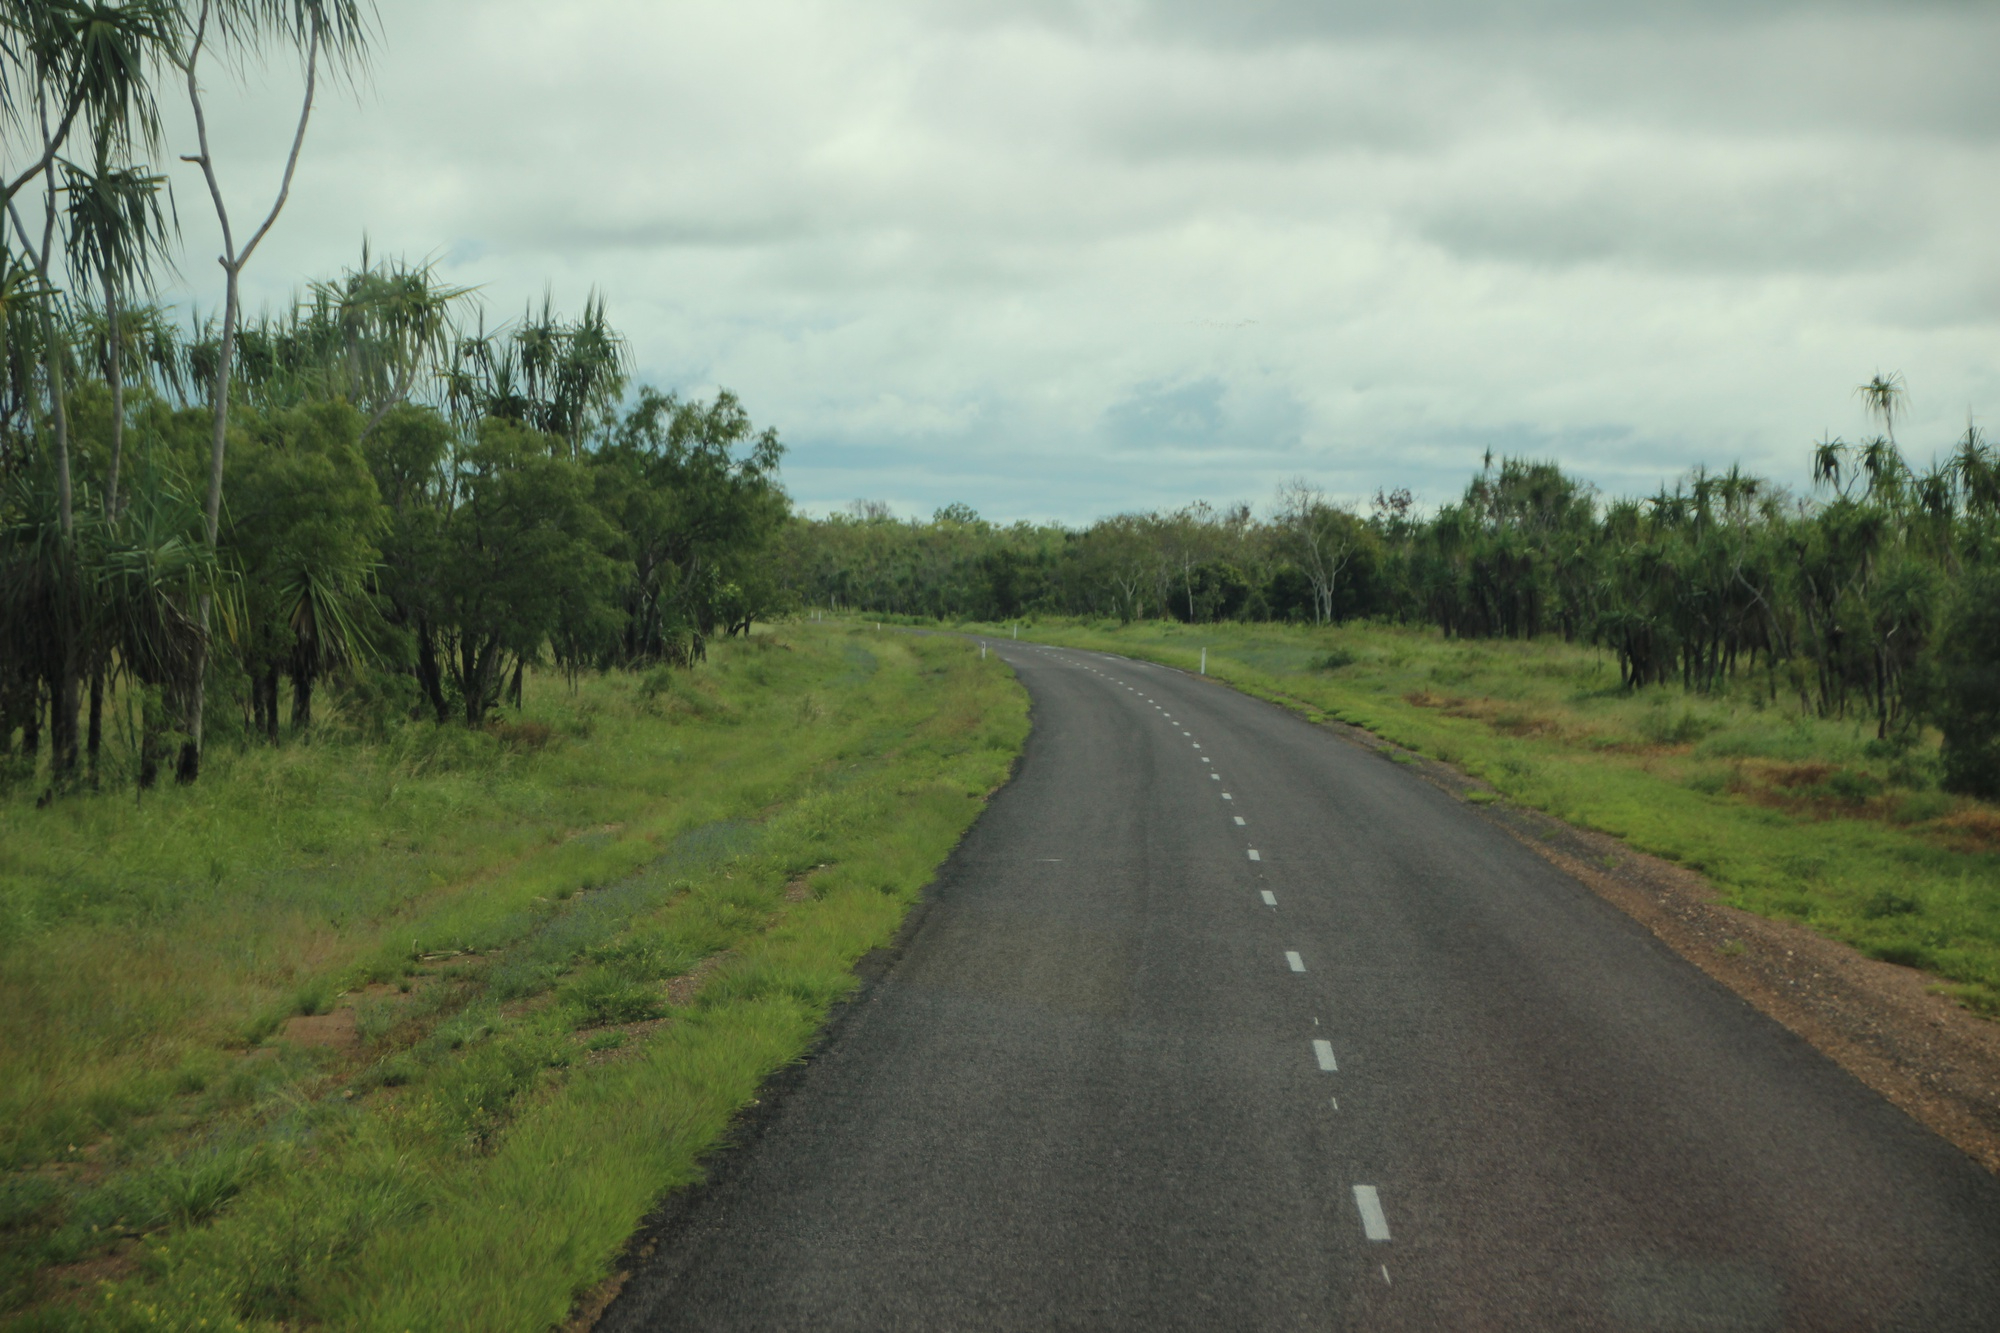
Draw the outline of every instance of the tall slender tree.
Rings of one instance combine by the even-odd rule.
[[[210,397],[213,419],[204,520],[206,541],[216,548],[220,526],[231,381],[238,321],[241,275],[286,205],[307,133],[323,60],[335,74],[356,70],[367,56],[368,22],[356,0],[201,0],[186,47],[179,58],[194,122],[199,152],[183,158],[201,168],[221,231],[224,286],[220,337]],[[304,90],[298,119],[276,195],[262,221],[239,247],[217,173],[208,125],[206,94],[201,81],[201,61],[216,46],[239,53],[260,52],[272,44],[298,50],[304,65]],[[187,701],[188,733],[176,771],[181,782],[193,781],[199,774],[208,653],[203,647],[191,698]],[[205,634],[208,628],[211,606],[205,594],[198,613]]]

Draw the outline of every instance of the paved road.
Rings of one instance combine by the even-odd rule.
[[[2000,1329],[2000,1183],[1485,820],[1398,766],[1215,683],[1118,658],[1011,643],[999,648],[1032,693],[1035,725],[1019,770],[948,864],[920,929],[651,1268],[638,1273],[602,1328],[631,1329]]]

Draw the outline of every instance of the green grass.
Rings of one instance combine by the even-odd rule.
[[[1881,959],[1934,972],[1961,1003],[2000,1015],[2000,810],[1936,790],[1936,736],[1904,749],[1875,741],[1873,721],[1805,716],[1781,684],[1776,702],[1762,673],[1745,676],[1712,696],[1658,688],[1632,694],[1620,689],[1615,662],[1591,649],[1550,641],[1462,641],[1418,629],[1359,625],[1323,630],[1288,626],[1044,621],[1023,627],[1022,638],[1117,652],[1194,670],[1205,646],[1210,676],[1315,717],[1335,717],[1481,778],[1510,800],[1604,832],[1704,873],[1735,905],[1766,916],[1797,921]],[[1003,638],[1005,625],[971,628]]]
[[[716,647],[710,664],[689,675],[531,682],[526,714],[491,735],[414,726],[378,744],[347,738],[223,759],[191,790],[66,802],[38,812],[24,797],[0,806],[0,1126],[0,1309],[25,1328],[550,1328],[609,1267],[643,1215],[698,1167],[766,1075],[800,1055],[867,949],[882,944],[1008,768],[1026,732],[1025,698],[1003,668],[956,641],[800,625]],[[345,1048],[310,1048],[283,1038],[287,1018],[331,1010],[359,1039]]]

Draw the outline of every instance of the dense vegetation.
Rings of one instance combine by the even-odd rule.
[[[573,322],[545,310],[500,331],[449,338],[442,312],[454,298],[422,271],[375,263],[319,288],[299,308],[244,329],[224,470],[226,500],[214,550],[205,547],[197,492],[214,413],[188,389],[216,354],[214,336],[180,334],[155,311],[129,312],[125,329],[146,331],[149,356],[123,386],[124,420],[114,421],[102,358],[87,355],[98,325],[72,312],[36,324],[63,341],[71,476],[79,502],[64,530],[50,456],[32,418],[0,436],[7,488],[0,502],[0,617],[12,629],[0,654],[0,736],[10,739],[16,771],[32,771],[47,730],[55,783],[83,776],[152,782],[165,756],[192,743],[194,691],[203,687],[208,741],[251,735],[276,743],[290,729],[310,726],[316,689],[330,677],[379,726],[412,712],[480,724],[502,696],[518,696],[523,669],[544,660],[565,670],[696,660],[709,637],[743,627],[774,595],[755,558],[789,510],[776,476],[782,447],[726,393],[703,403],[643,388],[626,399],[622,344],[594,302]],[[398,336],[415,312],[431,328],[419,342]],[[204,596],[214,604],[213,652],[198,609]],[[65,711],[86,683],[82,715]],[[114,727],[127,743],[106,754]],[[106,718],[108,697],[129,715]]]
[[[1818,717],[1867,716],[1883,746],[1914,747],[1926,721],[1943,728],[1942,777],[1951,789],[2000,798],[2000,454],[1971,428],[1948,458],[1920,472],[1906,463],[1892,436],[1903,393],[1899,379],[1876,377],[1861,392],[1878,413],[1884,433],[1857,446],[1830,439],[1813,453],[1816,494],[1804,498],[1741,471],[1700,472],[1648,498],[1609,501],[1553,464],[1489,458],[1459,501],[1421,515],[1406,492],[1379,494],[1365,516],[1333,504],[1304,482],[1286,486],[1269,518],[1197,504],[1175,512],[1119,515],[1082,528],[990,525],[962,505],[941,510],[929,521],[896,522],[877,504],[787,531],[789,584],[806,604],[921,616],[994,621],[1038,612],[1120,620],[1338,622],[1359,618],[1434,626],[1449,636],[1477,639],[1553,636],[1611,652],[1625,689],[1673,684],[1693,693],[1752,687]]]
[[[595,297],[572,319],[548,306],[489,332],[463,290],[443,286],[429,267],[370,259],[273,316],[247,320],[238,308],[237,280],[285,199],[239,249],[207,145],[200,60],[292,47],[305,58],[302,144],[319,70],[351,68],[367,34],[361,11],[345,0],[82,3],[39,0],[0,12],[0,114],[11,159],[4,185],[11,228],[0,247],[0,779],[46,775],[48,792],[127,779],[147,788],[166,765],[194,781],[206,744],[281,737],[310,727],[317,690],[330,683],[378,727],[413,713],[478,725],[537,662],[566,670],[698,660],[713,635],[743,629],[776,595],[756,557],[789,511],[776,477],[782,448],[727,392],[703,403],[628,384],[626,348]],[[143,297],[173,248],[163,182],[141,157],[161,148],[155,84],[184,75],[202,137],[197,156],[225,231],[221,312],[188,328]]]

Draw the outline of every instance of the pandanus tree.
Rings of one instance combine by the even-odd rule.
[[[160,199],[165,181],[143,164],[122,160],[110,134],[101,132],[95,137],[92,163],[86,168],[64,161],[64,225],[69,263],[78,290],[96,284],[103,314],[102,336],[85,339],[101,353],[100,369],[109,391],[109,457],[105,466],[101,500],[102,522],[115,527],[120,504],[119,489],[126,435],[124,299],[132,289],[150,290],[155,269],[168,263],[173,230]],[[86,647],[89,696],[85,748],[93,783],[96,778],[101,747],[106,674],[111,665],[111,642],[101,633]]]
[[[514,421],[561,441],[572,460],[581,460],[593,435],[608,434],[616,420],[616,409],[627,385],[627,351],[624,339],[609,326],[604,299],[593,292],[579,317],[571,321],[558,316],[547,297],[539,313],[528,311],[516,322],[488,334],[482,319],[473,332],[460,336],[446,379],[446,399],[455,416],[465,423],[488,417]]]
[[[125,436],[125,361],[128,349],[124,318],[125,299],[134,289],[151,293],[154,272],[168,264],[178,222],[161,203],[166,178],[153,174],[144,164],[119,161],[106,137],[96,139],[92,164],[87,169],[65,162],[65,223],[70,263],[79,280],[96,283],[104,319],[100,366],[110,394],[110,453],[103,486],[102,509],[107,520],[116,516]]]
[[[35,544],[54,565],[56,576],[43,584],[52,604],[51,724],[56,786],[65,785],[75,774],[78,756],[79,681],[85,665],[90,616],[78,550],[75,466],[70,438],[69,395],[74,351],[69,304],[58,288],[59,166],[64,149],[81,130],[103,163],[157,140],[159,124],[150,77],[172,53],[177,32],[176,11],[163,0],[128,0],[124,3],[33,0],[0,9],[0,118],[9,160],[0,175],[0,196],[19,245],[36,274],[42,360],[41,400],[46,409],[47,452],[53,463],[53,544]],[[18,205],[30,183],[42,190],[40,227],[31,229]]]

